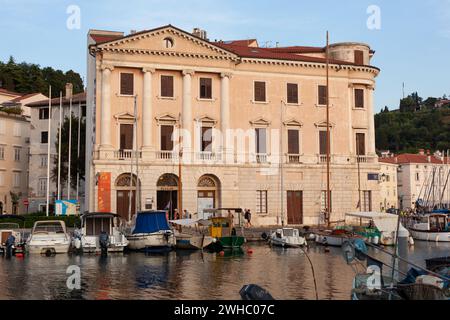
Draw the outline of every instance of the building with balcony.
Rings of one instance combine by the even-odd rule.
[[[260,48],[256,40],[209,41],[204,31],[195,30],[191,33],[169,26],[128,34],[117,32],[90,30],[88,37],[87,130],[87,153],[86,206],[91,211],[113,211],[128,220],[138,208],[167,209],[172,213],[177,206],[181,171],[182,209],[186,209],[195,217],[204,217],[204,209],[212,207],[238,207],[251,209],[253,223],[257,225],[290,224],[317,224],[323,221],[327,185],[326,56],[324,47],[302,47]],[[359,43],[339,43],[330,46],[330,117],[329,126],[331,137],[331,221],[341,220],[346,212],[356,210],[359,200],[359,189],[364,192],[363,205],[368,209],[379,203],[378,158],[375,151],[373,107],[373,94],[379,69],[370,64],[374,52],[367,45]]]
[[[398,169],[398,165],[393,158],[389,157],[382,157],[379,159],[380,165],[380,204],[379,209],[382,213],[391,208],[397,209],[399,208],[398,199],[398,184],[397,186],[398,178],[397,173]]]

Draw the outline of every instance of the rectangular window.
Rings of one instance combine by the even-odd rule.
[[[321,192],[321,211],[324,212],[326,211],[327,207],[327,203],[328,201],[327,196],[327,192],[326,190]],[[330,208],[330,212],[332,212],[332,191],[330,191],[329,194]]]
[[[212,128],[210,127],[201,127],[201,151],[204,152],[212,152]]]
[[[255,144],[256,142],[256,153],[259,154],[265,154],[267,153],[266,146],[267,148],[266,139],[266,129],[264,128],[256,128],[255,131],[255,135],[256,139]]]
[[[45,154],[45,156],[41,156],[40,159],[40,167],[47,167],[48,158]]]
[[[320,155],[327,155],[327,131],[319,131],[319,149]]]
[[[0,146],[0,160],[4,160],[5,158],[5,150],[4,146]]]
[[[299,103],[298,90],[298,85],[296,84],[288,83],[287,86],[287,103],[292,104],[297,104]]]
[[[0,171],[0,186],[4,186],[4,171]],[[2,213],[1,211],[0,213]]]
[[[13,172],[13,187],[17,188],[20,187],[20,172]]]
[[[49,109],[47,108],[40,108],[39,111],[39,118],[40,120],[44,120],[49,119]]]
[[[365,134],[363,133],[356,133],[356,151],[358,156],[362,156],[366,155],[365,144]]]
[[[45,196],[47,192],[47,179],[45,178],[39,178],[38,185],[38,192],[39,196]]]
[[[258,214],[267,214],[268,212],[267,207],[268,209],[268,204],[267,197],[268,191],[264,190],[258,190],[257,193],[257,201],[256,210]]]
[[[173,151],[173,147],[174,147],[172,136],[174,131],[174,127],[170,125],[162,125],[161,128],[161,151]]]
[[[254,101],[259,102],[266,102],[266,83],[261,81],[255,81],[254,84]]]
[[[161,96],[164,97],[168,97],[173,98],[174,96],[174,77],[172,76],[163,76],[165,75],[161,76]]]
[[[123,95],[128,95],[130,96],[134,95],[134,74],[132,73],[120,73],[120,94]]]
[[[13,129],[13,133],[15,137],[20,137],[21,135],[21,125],[17,123],[15,123]]]
[[[0,134],[2,134],[2,135],[6,133],[6,123],[5,121],[0,119]]]
[[[361,209],[364,211],[369,212],[373,211],[372,210],[372,192],[370,191],[363,191],[363,197],[362,202],[363,200],[362,207]]]
[[[203,99],[212,99],[212,79],[210,78],[200,78],[200,98]]]
[[[355,108],[364,108],[364,90],[362,89],[356,89],[354,90],[355,100]]]
[[[298,155],[300,154],[299,143],[299,130],[288,130],[288,153],[292,155]]]
[[[416,173],[416,181],[420,181],[420,174],[418,173]]]
[[[364,65],[364,52],[360,50],[355,50],[354,53],[354,60],[356,65]]]
[[[322,105],[327,105],[327,87],[322,85],[319,85],[318,88],[318,105],[324,106]]]
[[[131,124],[120,124],[120,150],[133,150],[133,127],[135,127]]]
[[[19,162],[20,160],[21,148],[15,147],[14,150],[14,161]]]
[[[42,132],[41,133],[41,143],[43,144],[47,144],[48,142],[48,131],[44,131]]]

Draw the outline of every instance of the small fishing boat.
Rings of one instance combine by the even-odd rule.
[[[445,214],[431,214],[423,217],[419,223],[414,223],[410,229],[409,229],[414,239],[423,241],[442,242],[450,242],[450,225],[449,216]]]
[[[55,220],[55,221],[36,221],[26,244],[27,251],[32,254],[44,254],[48,255],[68,253],[71,243],[71,238],[67,231],[64,221]]]
[[[117,214],[109,213],[85,213],[80,217],[81,221],[81,229],[75,231],[72,241],[72,245],[75,250],[79,250],[85,253],[97,253],[101,251],[100,237],[103,233],[107,235],[107,252],[123,252],[125,247],[128,245],[128,241],[125,236],[120,230],[120,218]]]
[[[271,245],[286,248],[296,248],[304,246],[307,246],[307,242],[304,236],[300,235],[299,229],[287,228],[282,228],[284,229],[279,229],[272,233],[269,239],[270,246]]]
[[[9,239],[12,235],[14,242],[11,247],[11,255],[19,255],[24,253],[25,245],[24,237],[21,231],[18,223],[4,222],[6,223],[0,223],[0,255],[5,255],[7,252]],[[24,225],[25,220],[24,216],[10,215],[0,215],[0,220],[21,220]]]
[[[210,209],[204,210],[204,213],[210,214],[209,219],[210,224],[209,227],[209,235],[216,240],[216,241],[209,245],[208,249],[218,252],[224,250],[236,250],[241,249],[242,245],[246,242],[243,232],[243,228],[242,225],[243,221],[241,218],[242,209],[235,209],[222,208],[220,209]],[[235,219],[239,220],[237,224],[235,224]],[[225,214],[222,212],[228,212]]]
[[[336,247],[340,247],[347,241],[353,239],[360,238],[360,236],[356,235],[354,232],[343,229],[336,229],[334,230],[324,230],[315,232],[315,242],[318,244],[328,246]]]
[[[206,248],[216,241],[216,239],[198,230],[198,228],[194,229],[193,226],[203,225],[207,225],[210,223],[206,220],[185,219],[181,220],[171,220],[170,223],[178,227],[179,227],[179,231],[175,231],[176,245],[176,249],[187,250],[202,250]]]
[[[131,229],[131,232],[125,235],[128,241],[128,248],[133,251],[158,252],[170,251],[174,248],[176,241],[174,233],[169,226],[165,211],[144,211],[136,213],[138,214],[134,217],[134,225]]]

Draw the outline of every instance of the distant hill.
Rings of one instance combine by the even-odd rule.
[[[4,63],[0,60],[0,88],[6,89],[10,91],[26,94],[39,92],[47,96],[48,94],[49,85],[52,85],[52,97],[58,97],[61,90],[65,94],[65,83],[73,83],[73,94],[83,92],[84,88],[83,81],[79,74],[71,70],[64,72],[60,70],[56,70],[51,67],[46,67],[42,68],[38,65],[24,62],[20,63],[16,63],[13,57],[10,57],[9,61]]]
[[[376,146],[378,150],[389,150],[396,153],[405,153],[407,152],[416,153],[421,149],[427,149],[433,152],[438,150],[443,151],[450,149],[450,106],[434,109],[424,109],[417,111],[390,111],[385,111],[375,115],[376,141]]]

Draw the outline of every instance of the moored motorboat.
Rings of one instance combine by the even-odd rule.
[[[445,214],[433,214],[422,217],[421,221],[412,225],[409,229],[410,233],[415,240],[427,241],[438,242],[450,242],[450,225],[449,216]]]
[[[36,221],[26,244],[27,253],[36,254],[61,254],[68,253],[71,244],[71,240],[70,236],[67,232],[65,223],[62,221],[55,220],[53,221]]]
[[[216,241],[213,237],[199,231],[198,228],[193,228],[194,226],[196,227],[200,224],[208,224],[208,221],[202,220],[186,219],[181,220],[172,220],[169,222],[179,228],[179,230],[175,232],[176,244],[175,248],[182,250],[202,250],[209,246]]]
[[[128,241],[128,249],[135,251],[157,252],[164,251],[168,251],[172,250],[176,243],[174,233],[169,226],[165,211],[144,211],[136,213],[134,225],[131,229],[130,233],[126,234],[126,237]]]
[[[11,255],[19,255],[24,253],[25,247],[25,240],[18,223],[0,223],[0,254]],[[11,215],[0,215],[0,220],[20,220],[24,223],[25,219],[23,216]],[[8,254],[8,249],[10,251]]]
[[[352,232],[342,229],[338,229],[334,230],[326,230],[314,232],[316,236],[314,241],[318,244],[327,246],[340,247],[342,246],[344,242],[352,239],[361,238]]]
[[[285,248],[299,248],[297,247],[307,246],[307,242],[304,236],[300,235],[299,229],[287,228],[277,230],[272,233],[269,239],[269,243],[274,246],[277,246]]]
[[[102,250],[100,240],[102,233],[107,236],[107,242],[106,244],[108,252],[123,252],[125,247],[128,245],[128,241],[123,233],[120,229],[120,218],[117,214],[109,213],[86,213],[81,216],[81,229],[75,231],[72,241],[72,245],[75,250],[79,250],[85,253],[97,253]]]

